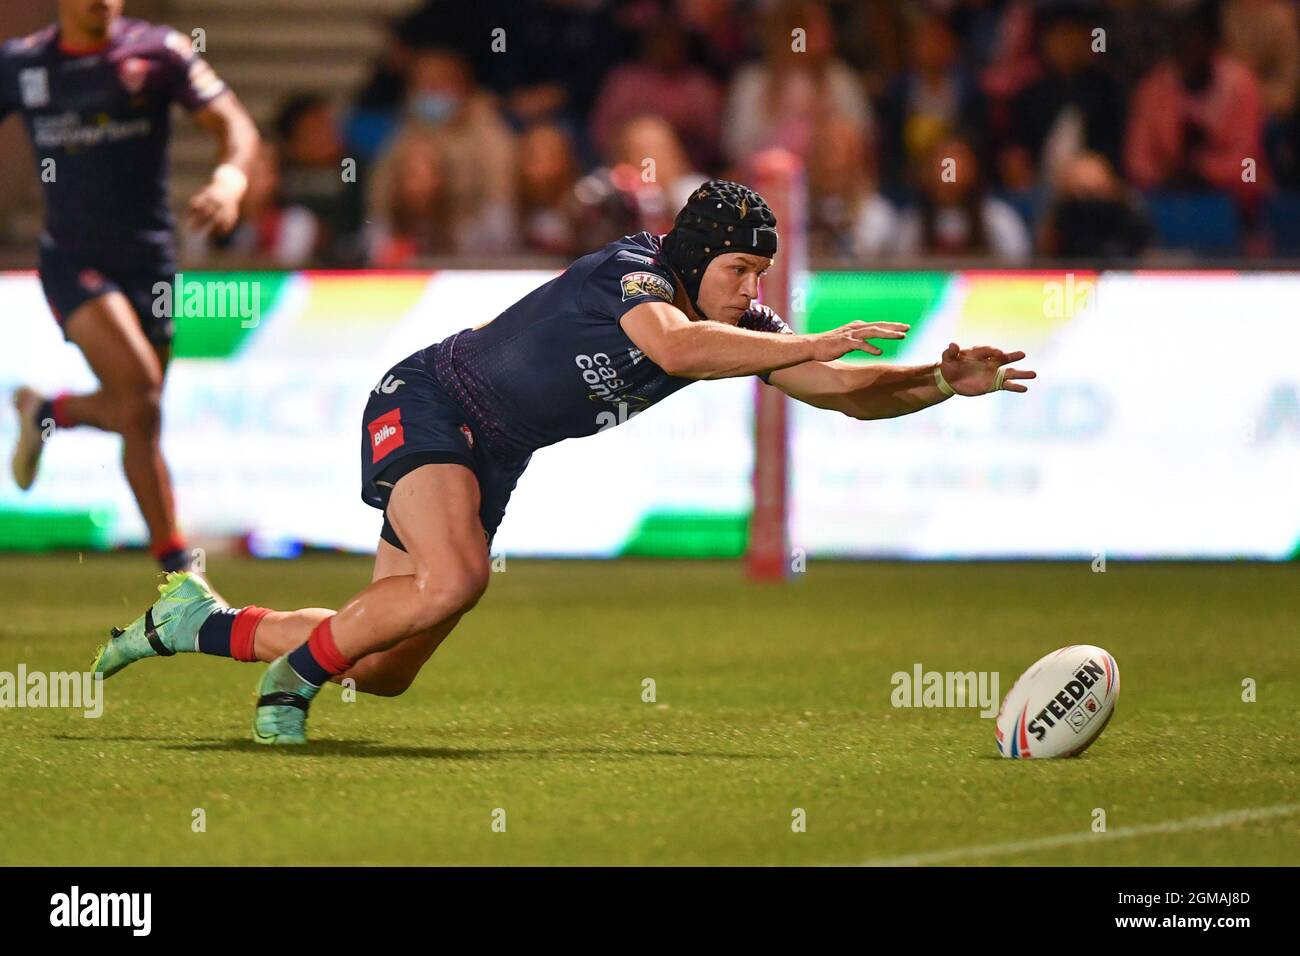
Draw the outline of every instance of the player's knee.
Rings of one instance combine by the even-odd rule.
[[[161,389],[147,388],[123,396],[119,404],[118,412],[119,432],[125,435],[152,437],[158,434],[161,428]]]
[[[442,621],[453,614],[462,613],[473,607],[486,591],[491,572],[485,561],[466,561],[454,563],[449,562],[438,567],[423,570],[416,575],[416,585],[421,601],[422,618],[421,625],[427,627]]]
[[[485,593],[488,583],[488,569],[484,567],[480,569],[475,565],[464,565],[449,571],[444,569],[437,573],[439,580],[438,589],[447,614],[462,613],[472,608]]]
[[[459,600],[459,606],[457,610],[462,613],[473,608],[484,595],[488,587],[491,575],[487,560],[472,563],[467,572],[458,582],[457,596]]]

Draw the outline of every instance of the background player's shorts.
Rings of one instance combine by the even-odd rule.
[[[88,301],[110,292],[119,291],[129,300],[149,341],[156,347],[164,348],[172,342],[174,323],[170,314],[159,317],[154,314],[154,304],[158,297],[155,290],[158,283],[173,284],[176,270],[145,266],[110,266],[84,254],[41,247],[39,261],[39,272],[45,296],[56,319],[62,329],[67,318]]]
[[[363,417],[362,453],[362,499],[371,506],[385,511],[392,488],[401,477],[424,464],[459,463],[471,469],[478,481],[481,499],[479,515],[489,547],[505,512],[507,502],[531,456],[504,464],[487,452],[476,439],[471,420],[428,371],[417,353],[388,371],[372,392]],[[385,515],[381,537],[398,548],[406,549]]]

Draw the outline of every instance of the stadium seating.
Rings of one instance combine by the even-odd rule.
[[[1157,234],[1157,245],[1163,249],[1184,250],[1207,256],[1226,256],[1235,254],[1239,247],[1240,226],[1236,207],[1230,198],[1223,194],[1150,191],[1145,194],[1149,213]]]
[[[1025,190],[1002,190],[995,193],[997,197],[1012,207],[1019,215],[1027,227],[1032,231],[1039,224],[1040,214],[1043,208],[1044,198],[1038,190],[1027,189]]]
[[[1272,239],[1274,254],[1284,256],[1300,256],[1300,192],[1284,192],[1272,197],[1265,205],[1265,219],[1268,231]]]
[[[259,125],[269,123],[283,98],[297,89],[322,93],[344,104],[363,79],[371,57],[375,56],[383,43],[383,17],[408,8],[412,0],[370,0],[362,5],[350,0],[279,0],[273,5],[260,0],[227,0],[216,6],[208,0],[171,0],[165,21],[182,28],[187,23],[202,24],[207,32],[207,60],[238,93]],[[187,198],[211,174],[212,150],[210,138],[188,124],[178,124],[174,144],[173,194]]]

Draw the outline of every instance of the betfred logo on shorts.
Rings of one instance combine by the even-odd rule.
[[[370,437],[372,452],[372,462],[376,462],[404,444],[404,433],[401,421],[400,407],[379,417],[367,425]]]

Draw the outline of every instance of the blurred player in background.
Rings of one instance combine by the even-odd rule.
[[[376,383],[363,417],[362,499],[385,513],[371,584],[337,612],[316,608],[281,613],[258,607],[226,608],[194,574],[169,575],[160,600],[124,632],[116,630],[93,666],[107,676],[144,657],[195,651],[242,660],[272,662],[260,685],[254,739],[264,743],[303,743],[308,704],[326,681],[346,675],[364,692],[399,695],[488,585],[490,544],[514,487],[536,449],[570,438],[586,436],[621,423],[696,380],[757,375],[800,401],[861,419],[889,418],[918,411],[956,394],[977,395],[1001,389],[1024,392],[1033,372],[1004,368],[1025,354],[950,345],[936,364],[910,367],[847,364],[837,360],[852,351],[882,354],[868,339],[902,339],[908,325],[856,322],[819,334],[795,334],[773,310],[758,303],[760,278],[777,252],[776,218],[759,194],[737,183],[711,180],[694,192],[668,233],[627,236],[582,259],[484,325],[458,333],[399,362]],[[620,462],[611,461],[608,471],[582,477],[594,494],[618,494]]]
[[[46,299],[66,338],[79,347],[100,383],[98,392],[44,397],[25,387],[14,392],[20,434],[11,464],[17,485],[26,490],[35,481],[44,440],[53,430],[86,425],[122,435],[124,471],[149,531],[151,553],[167,571],[188,567],[189,554],[177,525],[171,483],[160,445],[160,399],[174,332],[169,308],[160,305],[160,289],[171,287],[176,271],[167,164],[171,105],[178,101],[218,143],[219,164],[210,181],[189,203],[190,224],[194,229],[227,232],[235,223],[258,141],[256,128],[238,100],[178,31],[122,16],[123,0],[59,0],[57,22],[27,37],[8,41],[0,50],[0,118],[20,110],[28,130],[45,194],[45,226],[40,240],[39,271]]]

